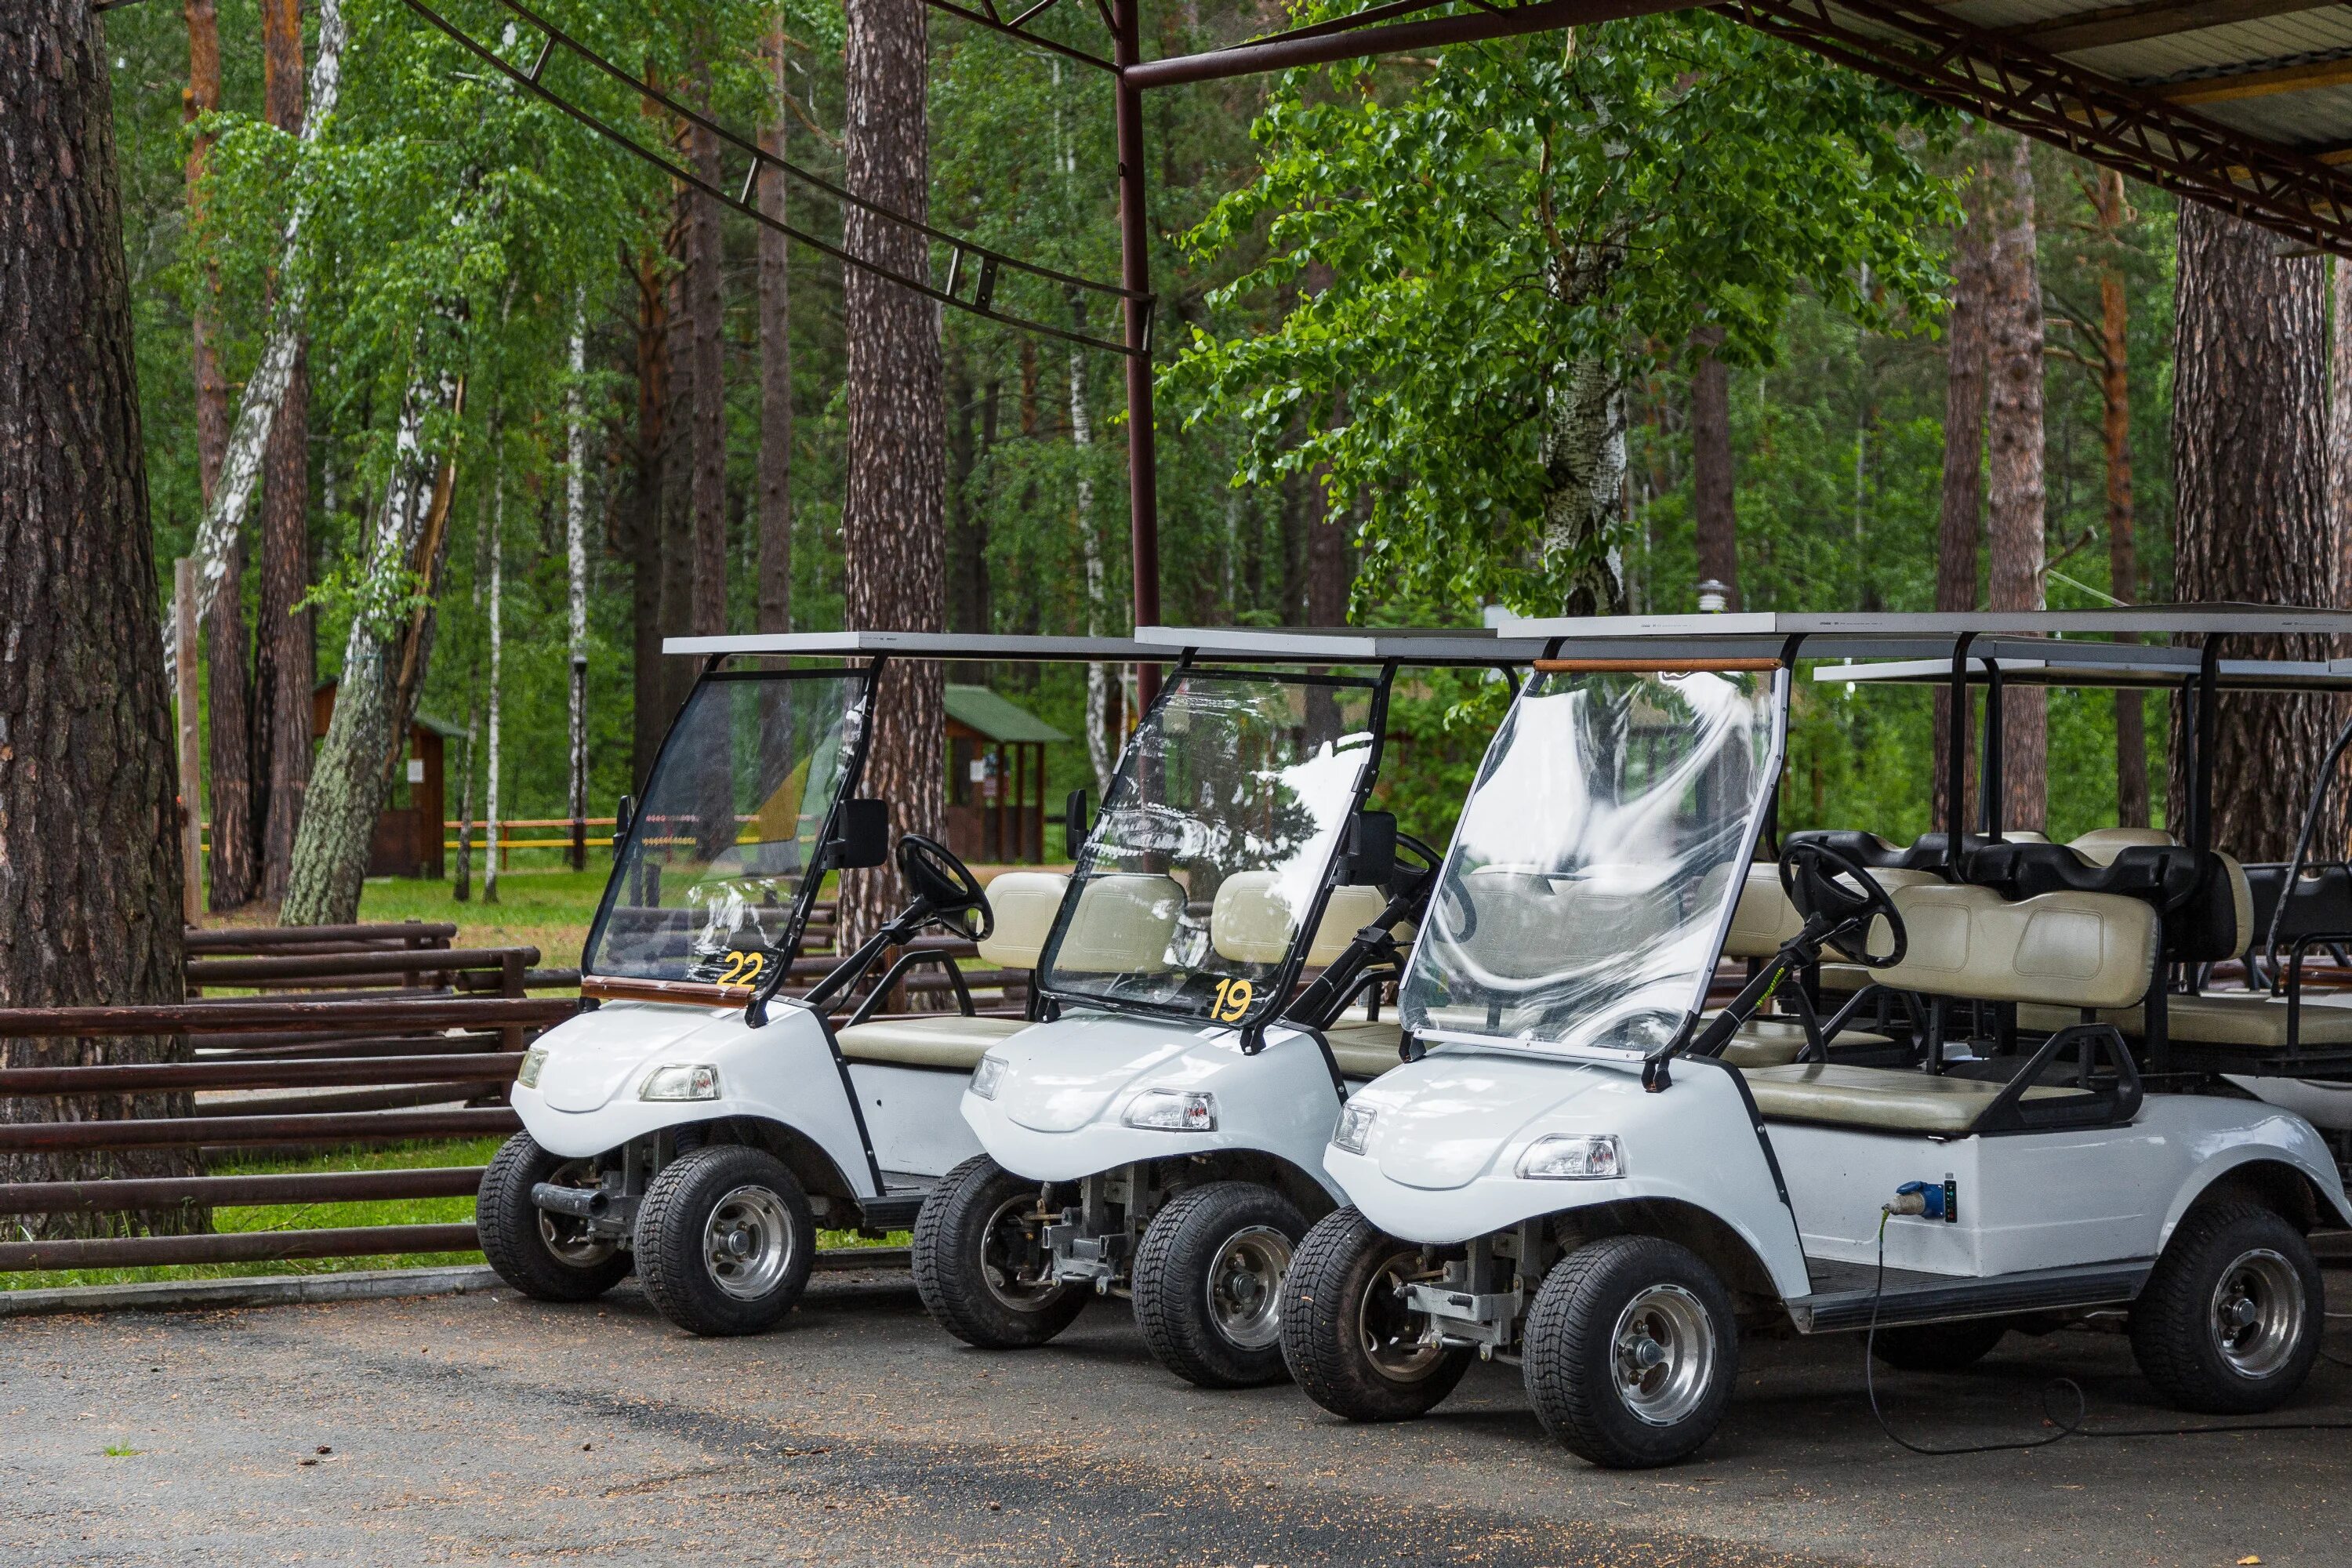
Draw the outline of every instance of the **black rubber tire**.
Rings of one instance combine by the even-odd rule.
[[[1432,1354],[1410,1378],[1397,1376],[1377,1363],[1365,1342],[1368,1297],[1400,1259],[1418,1261],[1419,1248],[1379,1231],[1358,1209],[1349,1205],[1325,1217],[1307,1231],[1285,1278],[1281,1309],[1281,1343],[1285,1361],[1299,1387],[1321,1407],[1352,1422],[1376,1422],[1416,1418],[1440,1404],[1460,1381],[1470,1363],[1471,1352],[1457,1349]]]
[[[799,1300],[808,1279],[817,1245],[816,1226],[806,1194],[788,1166],[763,1151],[741,1145],[714,1143],[684,1153],[654,1176],[638,1213],[635,1237],[638,1272],[646,1295],[667,1320],[692,1333],[709,1338],[762,1333],[779,1322]],[[707,1227],[721,1204],[747,1187],[772,1196],[782,1217],[779,1234],[789,1249],[777,1277],[754,1297],[733,1295],[722,1285],[704,1254]]]
[[[1900,1371],[1918,1373],[1958,1373],[1973,1365],[1998,1345],[2009,1331],[2006,1319],[1966,1320],[1877,1329],[1870,1345],[1874,1356],[1884,1364]]]
[[[1217,1322],[1209,1301],[1211,1270],[1229,1243],[1259,1227],[1279,1233],[1293,1254],[1308,1228],[1303,1214],[1278,1191],[1252,1182],[1223,1181],[1192,1188],[1176,1195],[1154,1215],[1139,1246],[1131,1278],[1133,1307],[1147,1346],[1162,1364],[1189,1382],[1205,1388],[1242,1388],[1272,1383],[1286,1376],[1278,1332],[1260,1345],[1243,1344],[1228,1335]],[[1272,1285],[1278,1314],[1280,1279]]]
[[[2144,1374],[2173,1403],[2190,1411],[2221,1415],[2271,1411],[2298,1392],[2318,1353],[2325,1320],[2325,1289],[2316,1260],[2301,1230],[2272,1209],[2249,1198],[2221,1198],[2198,1205],[2179,1225],[2131,1311],[2130,1332],[2136,1357]],[[2274,1369],[2258,1377],[2240,1370],[2224,1355],[2213,1307],[2224,1273],[2239,1259],[2258,1249],[2278,1254],[2301,1286],[2301,1329]]]
[[[1676,1243],[1653,1237],[1618,1236],[1591,1241],[1570,1253],[1544,1278],[1523,1330],[1523,1373],[1530,1401],[1547,1430],[1573,1453],[1606,1468],[1645,1468],[1677,1463],[1697,1450],[1716,1432],[1737,1381],[1738,1343],[1734,1307],[1728,1292],[1703,1259]],[[1715,1349],[1695,1405],[1673,1420],[1657,1425],[1635,1413],[1617,1389],[1614,1336],[1622,1315],[1645,1290],[1670,1286],[1687,1293],[1706,1318]]]
[[[536,1184],[551,1180],[563,1166],[573,1163],[540,1147],[527,1132],[517,1132],[503,1144],[486,1169],[478,1189],[476,1219],[480,1246],[489,1264],[505,1282],[535,1300],[584,1302],[603,1295],[627,1275],[632,1265],[628,1252],[615,1245],[588,1263],[571,1261],[553,1250],[530,1192]],[[567,1222],[551,1215],[551,1223],[560,1227]]]
[[[1034,1307],[1018,1307],[999,1295],[986,1276],[989,1222],[1010,1202],[1038,1194],[1038,1184],[1007,1172],[983,1154],[959,1164],[926,1196],[912,1233],[912,1270],[919,1296],[934,1320],[954,1336],[977,1348],[997,1350],[1030,1348],[1045,1343],[1064,1331],[1084,1309],[1089,1294],[1074,1287],[1063,1286],[1039,1295]],[[1024,1242],[1035,1245],[1034,1229],[1024,1227]]]

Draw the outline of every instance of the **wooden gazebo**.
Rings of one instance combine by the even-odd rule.
[[[1070,738],[1011,700],[985,687],[948,683],[945,689],[947,765],[950,773],[947,826],[950,847],[964,859],[982,863],[1034,863],[1042,860],[1045,840],[1045,747]]]

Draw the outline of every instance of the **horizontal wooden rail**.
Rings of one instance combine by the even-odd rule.
[[[133,1178],[72,1182],[0,1184],[0,1214],[21,1215],[160,1209],[185,1204],[202,1207],[365,1201],[475,1195],[486,1166],[461,1166],[383,1170],[165,1178]]]
[[[185,931],[185,946],[192,951],[351,943],[381,946],[395,942],[415,941],[445,944],[457,936],[459,928],[452,922],[387,921],[333,926],[251,927],[203,928]]]
[[[348,1114],[459,1104],[505,1103],[505,1085],[469,1081],[412,1082],[403,1086],[309,1090],[287,1094],[268,1094],[254,1098],[208,1100],[196,1108],[207,1115],[229,1117],[259,1117],[298,1113]]]
[[[129,1037],[239,1031],[313,1030],[342,1024],[380,1028],[389,1018],[409,1027],[503,1027],[552,1025],[575,1015],[576,1004],[565,998],[445,997],[420,996],[388,1008],[383,999],[237,998],[142,1005],[0,1009],[0,1037]]]
[[[462,1055],[417,1055],[306,1061],[215,1059],[189,1062],[121,1064],[79,1067],[0,1068],[0,1097],[150,1092],[174,1089],[195,1090],[511,1080],[522,1058],[521,1054],[493,1051]]]
[[[469,1222],[319,1229],[293,1229],[175,1237],[156,1236],[0,1243],[0,1271],[287,1260],[321,1258],[477,1250],[479,1244],[476,1226]]]
[[[185,964],[190,984],[247,984],[279,980],[300,980],[324,976],[442,973],[463,970],[503,971],[510,965],[519,973],[539,963],[541,955],[536,946],[499,949],[457,949],[368,952],[259,957],[191,958]]]
[[[197,1053],[198,1061],[294,1061],[414,1055],[465,1057],[478,1052],[503,1050],[503,1041],[499,1035],[468,1034],[329,1040],[281,1045],[249,1045],[215,1049],[210,1039],[204,1040]]]
[[[521,1124],[511,1109],[498,1108],[343,1113],[123,1119],[68,1121],[0,1123],[0,1153],[70,1150],[111,1150],[228,1144],[242,1147],[280,1144],[325,1145],[454,1137],[478,1137],[517,1131]]]

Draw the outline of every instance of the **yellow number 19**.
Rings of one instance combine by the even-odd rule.
[[[1212,1005],[1212,1016],[1219,1022],[1238,1022],[1248,1014],[1254,995],[1253,984],[1246,980],[1225,979],[1218,982]]]

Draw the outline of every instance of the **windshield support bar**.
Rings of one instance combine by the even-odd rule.
[[[1948,880],[1959,881],[1959,852],[1966,823],[1966,784],[1969,735],[1969,649],[1978,635],[1973,631],[1964,631],[1956,637],[1952,653],[1948,735],[1945,868]]]

